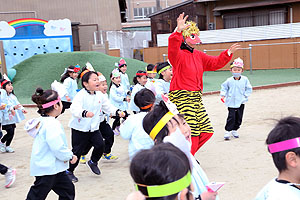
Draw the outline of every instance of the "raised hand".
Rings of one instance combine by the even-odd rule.
[[[181,32],[186,28],[190,25],[185,24],[186,21],[188,17],[188,16],[187,14],[184,18],[184,13],[185,12],[181,13],[177,19],[177,32]]]
[[[228,51],[229,51],[230,54],[235,52],[241,48],[241,46],[237,43],[234,44],[230,47]]]

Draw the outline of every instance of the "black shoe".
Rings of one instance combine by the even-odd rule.
[[[78,182],[78,178],[72,173],[74,172],[66,171],[67,176],[68,176],[73,183]]]
[[[96,174],[96,175],[100,175],[101,174],[100,170],[97,165],[97,163],[93,163],[92,160],[89,160],[87,163],[87,165],[91,171],[92,172]]]

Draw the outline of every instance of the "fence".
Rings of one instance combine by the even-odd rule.
[[[242,48],[234,54],[234,57],[241,57],[244,61],[245,65],[245,69],[251,71],[255,69],[268,69],[291,68],[300,68],[300,51],[299,45],[300,43],[300,38],[294,38],[290,39],[266,40],[262,41],[240,42]],[[167,54],[167,47],[154,47],[151,49],[144,49],[144,54],[145,62],[150,63],[162,62],[162,61],[166,60]],[[206,44],[196,48],[210,55],[219,55],[220,51],[222,51],[229,48],[233,43],[222,43],[218,44]],[[226,70],[230,67],[228,65],[222,70]],[[159,57],[156,55],[159,54]]]

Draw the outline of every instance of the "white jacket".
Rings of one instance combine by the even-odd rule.
[[[69,123],[69,127],[83,132],[94,131],[98,130],[99,129],[101,112],[109,113],[115,115],[115,114],[118,109],[109,102],[109,101],[102,92],[98,91],[97,91],[93,94],[88,93],[86,89],[81,89],[75,96],[72,103],[70,110],[72,114],[72,117]],[[91,118],[82,117],[83,111],[86,111],[85,110],[89,112],[93,112],[94,116]]]

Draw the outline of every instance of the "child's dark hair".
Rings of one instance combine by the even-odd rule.
[[[271,144],[291,139],[295,138],[300,137],[300,118],[296,117],[287,117],[278,121],[276,125],[271,131],[268,136],[266,140],[266,144]],[[285,155],[289,152],[294,152],[299,158],[300,156],[300,148],[293,148],[295,149],[291,149],[274,153],[272,153],[273,161],[279,172],[281,172],[287,169]]]
[[[130,167],[130,173],[135,183],[148,186],[155,185],[162,185],[176,181],[183,177],[191,170],[187,156],[179,149],[170,143],[163,143],[154,146],[150,149],[142,150],[135,155],[132,160]],[[146,199],[169,200],[174,200],[178,194],[178,193],[169,196],[154,198],[146,198]]]
[[[143,121],[143,127],[146,133],[150,134],[151,131],[154,127],[167,112],[169,112],[168,108],[167,107],[163,101],[160,101],[160,103],[154,107],[154,109],[147,114],[144,118]],[[167,125],[165,125],[160,131],[155,138],[157,144],[162,142],[165,136],[166,136],[170,133],[169,132]],[[184,115],[180,114],[178,114],[179,118],[184,119]],[[173,119],[179,124],[178,120],[177,119],[173,117],[172,119]]]
[[[150,64],[149,63],[146,67],[146,71],[153,71],[153,70],[155,66],[156,65]]]
[[[74,71],[75,66],[71,65],[67,68],[66,72],[62,75],[60,82],[63,83],[66,78],[70,77],[70,74],[68,73],[72,73]],[[72,70],[73,70],[73,71],[69,71]]]
[[[155,101],[155,96],[151,90],[145,88],[136,93],[136,95],[134,97],[134,103],[139,107],[142,112],[147,112],[151,110],[152,106],[148,107],[148,106],[152,104],[153,105]]]
[[[112,78],[113,74],[111,71],[110,75],[111,83],[110,81],[109,90],[110,90],[113,83],[112,79],[114,78]],[[119,69],[119,71],[120,71],[120,70]]]
[[[158,63],[156,64],[157,68],[157,73],[162,69],[167,66],[170,65],[168,62],[160,62],[162,63]],[[163,76],[160,72],[159,77],[159,79],[163,79]]]
[[[2,89],[6,90],[6,86],[10,83],[12,83],[12,82],[5,79],[1,79],[0,82]],[[13,94],[14,94],[13,90],[12,93]]]
[[[31,98],[33,102],[37,104],[38,110],[37,112],[42,116],[45,116],[54,109],[54,105],[51,105],[53,106],[47,108],[43,108],[42,105],[47,103],[58,99],[58,94],[56,91],[52,90],[46,90],[44,91],[41,87],[37,88],[35,92],[32,96]],[[59,105],[59,101],[57,104]]]
[[[137,78],[140,78],[144,75],[136,75],[133,79],[133,83],[136,85],[138,82]],[[137,73],[146,73],[146,72],[142,70],[138,70]]]
[[[88,83],[88,81],[90,77],[92,74],[96,74],[98,76],[97,72],[93,71],[87,71],[86,73],[87,68],[85,67],[84,66],[78,77],[79,78],[81,78],[81,81],[82,87],[86,89],[83,83],[84,82]]]

